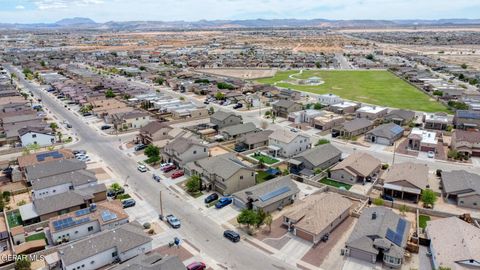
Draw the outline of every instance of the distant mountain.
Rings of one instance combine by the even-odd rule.
[[[97,23],[91,19],[87,18],[77,17],[73,17],[75,18],[66,18],[56,22],[55,25],[62,26],[67,26],[86,25],[94,25]]]
[[[224,29],[231,28],[245,29],[268,28],[385,28],[423,26],[445,26],[468,25],[480,25],[480,19],[450,19],[428,20],[338,20],[316,19],[307,20],[299,19],[274,19],[270,20],[264,19],[240,20],[203,20],[191,22],[185,21],[172,21],[168,22],[160,21],[128,21],[122,22],[112,21],[104,23],[98,23],[88,18],[75,17],[63,19],[55,23],[21,24],[4,24],[0,23],[0,29],[70,29],[110,30],[138,30],[142,31],[149,30],[153,30],[212,29]]]

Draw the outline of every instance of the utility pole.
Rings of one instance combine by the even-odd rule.
[[[396,142],[394,142],[393,147],[394,145],[393,153],[392,166],[393,166],[395,161],[396,147]]]
[[[159,215],[160,220],[163,220],[163,211],[162,196],[162,192],[160,189],[159,193],[159,197],[160,213],[160,217]]]
[[[128,182],[127,184],[128,178],[131,176],[128,175],[125,180],[124,186],[127,187],[128,187]]]

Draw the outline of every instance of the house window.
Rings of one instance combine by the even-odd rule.
[[[204,148],[204,152],[206,152],[206,148]]]
[[[93,231],[93,226],[89,226],[88,228],[88,232]]]
[[[193,154],[196,154],[197,153],[196,149],[194,152],[193,150]]]
[[[240,176],[240,180],[244,179],[243,178],[243,176]]]
[[[94,264],[95,262],[93,259],[90,263],[90,264]]]
[[[32,134],[32,138],[36,138],[38,136],[36,134]]]
[[[112,257],[114,258],[118,256],[118,255],[116,251],[112,253]]]
[[[78,231],[75,231],[75,234],[78,234]]]
[[[464,200],[463,202],[461,199],[460,204],[464,204]]]
[[[252,178],[254,176],[254,172],[252,172],[251,174]]]

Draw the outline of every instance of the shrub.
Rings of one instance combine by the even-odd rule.
[[[382,164],[382,170],[387,170],[389,168],[389,164],[385,163],[386,164]]]
[[[191,193],[197,192],[200,190],[201,186],[201,181],[199,176],[195,175],[192,175],[188,180],[186,184],[187,191]]]
[[[384,200],[381,198],[376,198],[373,200],[373,204],[377,206],[383,206],[384,204]]]

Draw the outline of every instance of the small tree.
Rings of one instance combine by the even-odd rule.
[[[59,126],[55,123],[51,123],[50,125],[50,129],[51,128],[54,133],[58,127]]]
[[[463,69],[467,69],[468,67],[468,65],[464,63],[461,65],[462,70]]]
[[[319,103],[315,103],[313,107],[315,110],[321,110],[323,107],[323,105]]]
[[[213,106],[212,106],[208,109],[209,113],[210,114],[214,114],[215,110]]]
[[[30,270],[31,268],[31,262],[28,258],[27,256],[21,256],[20,258],[15,261],[15,270]]]
[[[197,192],[200,190],[201,186],[201,180],[199,176],[195,175],[194,175],[190,177],[186,183],[186,187],[188,192],[192,193]]]
[[[373,204],[377,206],[383,206],[384,204],[384,200],[381,198],[376,198],[373,200]]]
[[[273,222],[273,218],[271,214],[269,213],[268,213],[265,218],[264,221],[264,222],[269,228],[269,232],[271,232],[271,226]]]
[[[61,132],[57,132],[58,141],[61,142],[62,142],[62,140],[63,134]]]
[[[110,189],[116,192],[120,191],[122,188],[120,184],[115,182],[116,183],[114,183],[110,185]]]
[[[146,156],[150,158],[152,157],[156,157],[160,155],[160,151],[159,147],[151,144],[146,147],[144,152]]]
[[[112,89],[108,89],[105,93],[105,97],[108,98],[114,98],[116,96]]]
[[[248,229],[249,228],[254,225],[257,224],[257,220],[258,218],[257,214],[254,210],[248,209],[243,209],[239,215],[237,217],[237,221],[239,224],[246,225]]]
[[[221,92],[217,92],[215,95],[215,99],[220,100],[221,100],[225,99],[225,95]]]
[[[433,190],[429,189],[424,189],[426,190],[423,190],[421,195],[421,199],[424,204],[428,206],[429,205],[433,207],[437,199],[437,196]]]

